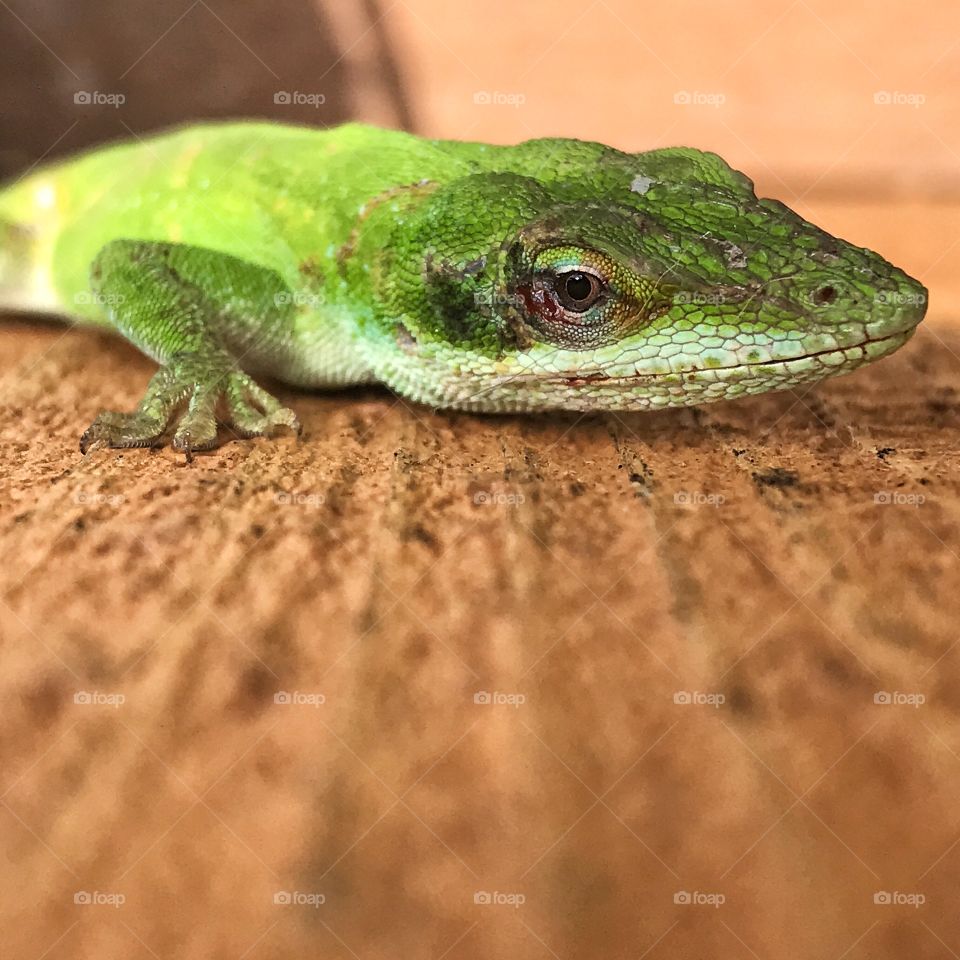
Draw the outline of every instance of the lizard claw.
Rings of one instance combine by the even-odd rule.
[[[106,411],[99,414],[93,422],[81,436],[79,446],[82,454],[106,447],[151,447],[160,443],[166,424],[139,412],[127,414]]]
[[[184,453],[189,463],[194,453],[217,446],[219,422],[225,424],[242,437],[271,436],[279,428],[289,428],[299,435],[303,429],[296,415],[234,365],[232,360],[209,361],[193,357],[181,357],[161,368],[154,377],[142,402],[133,413],[102,412],[80,438],[81,453],[105,447],[123,448],[161,445],[171,424],[177,424],[171,445]]]

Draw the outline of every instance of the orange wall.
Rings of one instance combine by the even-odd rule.
[[[939,190],[945,180],[957,183],[960,69],[960,5],[946,2],[919,4],[898,1],[846,5],[824,0],[648,3],[631,0],[588,0],[547,4],[508,0],[404,0],[386,12],[387,28],[397,44],[415,113],[427,133],[505,140],[561,133],[611,141],[631,150],[684,142],[714,148],[776,183],[783,176],[794,189],[808,190],[819,177],[860,186],[865,175],[886,189]],[[517,94],[524,98],[519,106],[474,103],[476,91]],[[874,102],[880,92],[922,96],[918,105]],[[675,97],[682,92],[715,96],[701,105],[677,103]]]

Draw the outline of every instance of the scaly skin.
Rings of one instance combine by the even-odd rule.
[[[62,311],[80,321],[112,326],[161,364],[142,404],[133,414],[103,413],[83,436],[82,447],[153,445],[174,428],[174,445],[188,452],[215,444],[219,421],[248,437],[298,425],[295,417],[249,378],[258,373],[306,388],[381,382],[413,400],[437,406],[483,411],[628,410],[695,404],[785,388],[845,372],[892,352],[908,339],[927,308],[925,288],[876,254],[836,239],[775,201],[755,197],[751,182],[715,155],[681,147],[630,155],[596,143],[547,138],[510,147],[425,139],[355,124],[324,131],[262,123],[194,126],[134,144],[111,147],[37,171],[0,193],[0,284],[7,304]]]

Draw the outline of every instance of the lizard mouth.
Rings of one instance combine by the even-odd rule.
[[[545,378],[546,382],[573,387],[600,383],[610,386],[635,384],[639,382],[687,379],[723,379],[736,373],[771,368],[790,369],[791,365],[802,364],[812,360],[820,360],[824,365],[824,375],[842,372],[846,367],[852,368],[887,355],[900,347],[913,335],[915,328],[911,328],[879,338],[870,338],[843,348],[834,348],[802,354],[796,357],[742,363],[713,367],[702,367],[692,366],[687,369],[663,372],[639,372],[629,375],[611,376],[601,371],[588,374],[571,374]],[[848,357],[848,352],[857,350],[865,351],[858,356]],[[867,347],[873,348],[867,353]]]
[[[797,357],[682,370],[611,375],[600,370],[585,372],[544,371],[539,373],[528,367],[521,372],[506,372],[488,378],[480,390],[470,390],[462,379],[457,384],[460,390],[452,401],[448,395],[444,403],[456,409],[513,411],[578,410],[644,410],[707,403],[776,390],[802,383],[817,381],[849,372],[892,353],[909,340],[915,329],[911,327],[882,337],[869,338],[842,348],[809,352]]]

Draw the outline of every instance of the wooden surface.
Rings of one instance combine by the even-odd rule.
[[[932,324],[890,360],[809,391],[656,415],[486,418],[416,409],[377,389],[330,396],[284,393],[306,422],[303,441],[231,443],[188,466],[170,452],[77,453],[77,435],[101,406],[134,404],[151,366],[124,344],[93,332],[11,323],[0,328],[3,470],[0,486],[2,690],[0,831],[6,860],[0,895],[5,956],[17,958],[634,958],[638,957],[945,958],[959,950],[960,812],[957,553],[960,335]],[[925,896],[922,906],[874,904],[879,891]],[[682,891],[724,896],[722,906],[674,903]],[[275,904],[278,892],[324,896],[323,904]],[[875,703],[880,691],[926,698],[921,705]],[[121,905],[73,902],[79,892],[125,898]],[[475,895],[497,891],[523,903],[475,903]],[[675,703],[680,693],[709,695],[717,704]],[[475,703],[480,691],[512,703]]]

